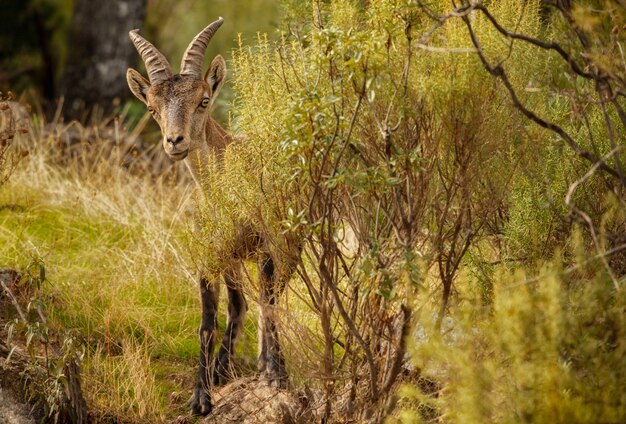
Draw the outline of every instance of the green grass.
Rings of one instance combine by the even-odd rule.
[[[186,186],[166,186],[147,179],[132,176],[114,165],[101,167],[84,180],[59,166],[49,164],[44,151],[35,151],[0,192],[0,267],[25,270],[33,260],[43,261],[47,271],[43,291],[46,301],[44,312],[51,327],[61,333],[68,329],[80,334],[87,344],[83,370],[83,384],[90,410],[102,417],[129,422],[162,421],[183,413],[194,382],[199,345],[197,334],[201,313],[194,268],[187,247],[191,215],[194,206]],[[254,362],[256,346],[255,317],[249,314],[238,355],[248,369]],[[225,308],[222,304],[219,325],[225,328]]]

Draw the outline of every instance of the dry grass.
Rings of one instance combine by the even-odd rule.
[[[185,412],[184,401],[188,398],[193,382],[198,345],[197,335],[200,313],[193,262],[187,249],[194,208],[192,187],[157,149],[146,148],[138,137],[145,120],[130,133],[124,126],[124,118],[106,121],[88,129],[75,124],[64,125],[56,121],[45,125],[38,116],[28,134],[16,141],[30,152],[0,192],[0,265],[15,269],[25,269],[34,258],[46,265],[47,279],[44,291],[47,300],[45,312],[52,327],[58,330],[72,329],[82,335],[88,349],[83,370],[83,383],[90,410],[97,415],[124,422],[159,422]]]
[[[93,377],[86,381],[85,389],[90,395],[93,402],[104,417],[116,418],[122,416],[126,420],[141,422],[157,422],[165,419],[156,380],[147,346],[140,346],[133,338],[122,341],[122,350],[121,355],[112,357],[100,348],[92,355],[87,374]]]

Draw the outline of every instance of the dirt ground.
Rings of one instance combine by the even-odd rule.
[[[203,421],[207,423],[224,424],[228,423],[257,424],[265,423],[290,424],[309,423],[313,418],[312,411],[307,407],[307,401],[300,397],[290,392],[269,387],[266,383],[255,379],[240,379],[214,391],[215,410]],[[0,424],[33,424],[37,423],[31,416],[28,406],[18,401],[10,390],[0,387]],[[182,418],[174,422],[183,423],[188,421]],[[0,374],[4,370],[0,368]]]
[[[19,351],[15,353],[10,361],[6,361],[7,356],[9,356],[9,350],[5,344],[7,334],[3,317],[11,307],[11,303],[6,291],[15,283],[19,280],[21,274],[16,271],[0,268],[0,384],[0,424],[33,424],[37,421],[30,415],[30,407],[19,400],[22,388],[22,384],[19,374],[21,369],[23,369],[23,365],[19,359]]]
[[[233,423],[251,424],[272,423],[291,424],[308,423],[314,421],[315,401],[312,393],[307,394],[274,388],[269,386],[266,381],[255,378],[243,378],[232,382],[223,387],[215,388],[213,394],[214,409],[204,422],[220,424]]]
[[[0,350],[0,424],[33,424],[36,422],[31,416],[30,411],[30,407],[19,400],[21,392],[23,386],[19,375],[23,365],[17,358],[18,355],[14,355],[10,361],[6,361],[9,351],[3,342],[6,335],[4,332],[4,326],[0,318]]]
[[[10,392],[0,387],[0,423],[5,424],[35,424],[35,420],[29,416],[29,409],[25,404],[18,402]]]

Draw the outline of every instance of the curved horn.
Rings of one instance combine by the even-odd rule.
[[[164,81],[172,77],[171,66],[167,60],[153,45],[138,34],[138,28],[129,32],[130,37],[137,50],[141,56],[145,64],[151,84],[154,85]]]
[[[181,64],[181,75],[193,76],[198,79],[202,79],[202,69],[204,57],[204,54],[209,42],[217,30],[223,23],[224,20],[221,16],[220,18],[209,25],[198,34],[196,36],[189,45],[183,56]]]

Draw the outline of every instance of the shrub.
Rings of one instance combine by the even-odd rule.
[[[499,272],[494,284],[493,308],[468,302],[454,313],[454,339],[428,331],[428,341],[417,345],[414,351],[415,362],[425,373],[438,376],[445,388],[436,400],[423,395],[414,388],[407,388],[404,394],[435,409],[450,423],[508,422],[523,423],[575,423],[622,422],[626,417],[626,398],[623,385],[626,368],[626,347],[623,342],[626,323],[624,316],[626,301],[623,291],[615,291],[610,279],[596,261],[591,263],[582,258],[575,266],[567,270],[548,264],[535,274],[523,269]],[[418,412],[406,410],[402,422],[421,422]],[[590,278],[581,279],[581,274],[588,274]]]
[[[234,56],[234,87],[236,95],[233,125],[243,138],[228,149],[224,167],[209,169],[204,179],[207,200],[201,208],[209,270],[220,271],[232,232],[243,223],[261,230],[280,262],[279,269],[295,268],[298,277],[290,283],[291,292],[282,311],[283,333],[288,335],[287,353],[299,379],[315,383],[322,391],[324,417],[381,418],[393,404],[391,395],[401,370],[413,307],[430,291],[442,294],[437,314],[439,324],[447,312],[455,279],[469,250],[483,241],[500,235],[510,188],[517,177],[519,158],[510,143],[531,136],[508,104],[506,94],[485,74],[460,21],[447,21],[428,47],[429,20],[419,7],[403,2],[377,2],[364,6],[357,2],[340,0],[310,7],[312,21],[302,18],[303,3],[290,1],[285,14],[289,31],[275,44],[260,36],[256,47],[241,46]],[[511,0],[499,9],[503,17],[532,33],[540,31],[538,13],[519,13]],[[493,48],[500,48],[502,37],[487,25],[481,31]],[[528,51],[512,49],[516,61],[532,64]],[[521,82],[526,71],[544,66],[536,64],[514,75]],[[535,1],[527,7],[536,12],[540,6]]]

